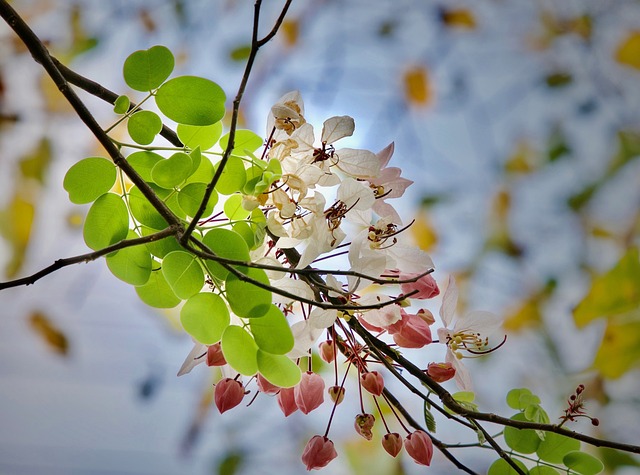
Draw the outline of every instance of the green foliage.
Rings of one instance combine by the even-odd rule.
[[[271,309],[272,295],[271,291],[259,287],[252,282],[239,277],[231,273],[227,276],[225,287],[229,304],[233,312],[237,315],[244,318],[253,318],[262,317]],[[266,274],[262,269],[252,268],[244,268],[239,271],[253,281],[267,286],[271,284]]]
[[[129,110],[130,104],[130,100],[127,95],[122,95],[118,97],[114,103],[114,113],[119,114],[124,114]]]
[[[178,192],[178,202],[182,210],[189,216],[194,216],[204,198],[205,191],[207,186],[203,183],[192,183],[187,185]],[[217,202],[217,195],[214,190],[205,208],[203,217],[209,216],[212,212],[214,207]]]
[[[131,154],[126,158],[129,163],[136,171],[140,175],[142,179],[148,182],[152,182],[151,172],[156,163],[157,163],[165,158],[155,152],[147,151],[139,151]]]
[[[425,424],[427,428],[430,432],[435,433],[436,431],[436,422],[434,417],[431,411],[430,412],[430,407],[429,403],[425,399],[423,406],[423,413]]]
[[[127,129],[130,136],[136,143],[143,145],[147,145],[151,143],[162,129],[162,122],[159,116],[155,113],[151,111],[139,111],[130,116],[127,123]]]
[[[251,332],[259,348],[266,352],[278,355],[284,355],[293,349],[294,343],[294,339],[289,324],[281,310],[274,305],[271,305],[268,311],[260,318],[251,318],[250,325]]]
[[[87,246],[94,250],[102,249],[122,240],[126,238],[129,228],[129,218],[126,206],[121,197],[112,193],[104,193],[93,204],[90,209],[85,220],[83,231],[84,239]]]
[[[236,130],[234,141],[234,147],[232,151],[232,155],[246,156],[254,152],[263,145],[263,138],[252,132],[254,131],[243,129]],[[229,139],[229,134],[226,134],[220,138],[219,143],[220,147],[224,150],[227,148]]]
[[[109,268],[116,277],[125,282],[135,286],[143,285],[148,282],[151,274],[152,264],[152,260],[149,250],[144,246],[132,246],[120,250],[107,256],[106,261]],[[130,239],[140,237],[132,231],[129,231],[127,238]]]
[[[230,315],[227,307],[223,299],[218,295],[209,292],[207,293],[203,292],[194,295],[187,300],[181,310],[180,315],[180,320],[183,327],[196,341],[208,345],[214,344],[220,340],[225,329],[229,326],[230,320]]]
[[[69,198],[72,203],[79,204],[91,203],[103,194],[109,191],[114,185],[117,175],[115,166],[110,160],[100,157],[90,157],[82,160],[73,165],[67,172],[64,178],[63,184],[64,188],[69,194]]]
[[[180,124],[199,126],[205,126],[214,124],[224,117],[226,97],[223,90],[216,83],[204,78],[192,76],[180,76],[165,82],[157,91],[155,95],[156,104],[162,113],[170,119]]]
[[[197,259],[194,255],[184,251],[173,251],[166,255],[162,262],[162,272],[167,282],[177,297],[184,299],[188,299],[200,291],[204,284],[204,275]]]
[[[525,388],[521,388],[517,389],[513,389],[508,392],[506,399],[507,404],[512,408],[518,410],[525,410],[529,405],[534,404],[539,404],[540,400],[537,396],[533,395],[529,389]]]
[[[177,134],[182,143],[188,148],[193,149],[199,147],[203,150],[208,150],[216,144],[220,138],[222,131],[222,122],[217,122],[213,124],[205,126],[197,126],[181,124],[178,124],[177,129]]]
[[[549,466],[543,465],[539,465],[535,467],[534,467],[529,470],[529,475],[559,475],[559,472],[555,469]]]
[[[564,456],[570,452],[580,450],[580,441],[555,433],[546,433],[545,439],[541,442],[536,451],[539,458],[547,462],[554,463],[562,463]]]
[[[239,157],[231,156],[225,166],[216,185],[216,189],[220,194],[227,195],[235,193],[243,188],[247,178],[243,160]],[[214,166],[215,171],[218,169],[219,163]]]
[[[272,354],[258,348],[257,355],[257,366],[259,371],[270,383],[283,388],[293,387],[301,380],[301,371],[298,365],[285,355]]]
[[[595,475],[601,472],[604,468],[603,463],[595,457],[589,454],[578,451],[568,453],[563,457],[563,462],[567,467],[576,472],[583,475]]]
[[[233,221],[238,220],[242,220],[246,219],[249,213],[242,205],[243,201],[243,196],[239,194],[236,194],[229,197],[225,202],[223,208],[225,214],[229,220]]]
[[[250,260],[249,250],[247,245],[243,238],[237,233],[231,230],[220,228],[214,228],[206,233],[203,239],[203,243],[218,256],[229,259],[246,262]],[[207,260],[206,266],[211,276],[223,280],[227,278],[229,271],[219,264],[211,260]]]
[[[136,287],[136,292],[141,300],[148,305],[155,308],[172,308],[176,306],[180,303],[181,299],[177,297],[165,279],[163,274],[160,270],[160,264],[154,260],[152,272],[149,279],[146,284]]]
[[[163,188],[170,189],[176,187],[185,181],[191,174],[193,167],[193,162],[188,154],[180,152],[176,152],[168,158],[157,162],[151,171],[151,176],[154,182],[159,186]]]
[[[500,458],[493,462],[489,468],[487,475],[518,475],[518,472],[505,461],[504,459]],[[525,465],[520,461],[516,459],[512,459],[519,468],[526,474],[530,473],[529,472]]]
[[[508,426],[504,430],[504,438],[507,445],[513,450],[523,454],[530,454],[535,452],[540,444],[541,440],[535,430],[529,429],[519,429]],[[526,421],[527,419],[523,413],[518,413],[511,417],[511,419],[517,421]]]
[[[126,59],[123,68],[123,76],[128,86],[135,90],[145,92],[149,92],[158,87],[169,77],[174,68],[175,62],[174,57],[170,50],[163,46],[158,45],[152,47],[147,50],[140,50],[133,53]]]
[[[132,187],[129,191],[128,199],[130,210],[134,218],[140,223],[153,229],[158,230],[166,228],[167,222],[151,204],[137,187]],[[152,187],[159,195],[161,190],[152,186]]]
[[[235,325],[229,325],[223,333],[221,341],[221,345],[223,353],[228,364],[236,371],[246,376],[252,376],[258,372],[258,365],[257,361],[258,347],[253,338],[246,330],[239,326]]]

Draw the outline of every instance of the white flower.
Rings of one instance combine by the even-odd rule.
[[[455,318],[455,313],[458,297],[458,292],[454,277],[450,276],[447,288],[444,294],[440,314],[444,327],[437,330],[439,341],[447,346],[446,362],[450,362],[456,370],[455,380],[461,390],[471,390],[472,386],[471,379],[468,371],[462,363],[462,359],[466,357],[474,357],[491,351],[496,348],[489,347],[488,337],[496,331],[502,324],[502,318],[492,313],[484,311],[472,311],[462,317]]]

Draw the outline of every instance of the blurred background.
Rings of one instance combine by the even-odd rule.
[[[395,141],[393,163],[415,182],[397,205],[418,245],[432,254],[441,289],[452,272],[461,287],[461,308],[489,310],[504,316],[509,339],[498,353],[470,362],[480,409],[512,415],[503,398],[511,387],[528,387],[540,396],[552,419],[561,415],[566,399],[579,383],[586,384],[587,410],[602,421],[598,428],[576,423],[573,427],[625,443],[640,444],[639,366],[640,358],[640,265],[637,251],[640,222],[640,5],[636,0],[514,1],[494,0],[446,1],[295,0],[279,34],[259,54],[242,107],[242,126],[264,134],[269,107],[286,91],[300,90],[305,101],[307,120],[318,127],[331,115],[351,115],[357,131],[346,145],[377,151]],[[203,366],[178,379],[176,373],[193,344],[180,328],[176,311],[155,311],[139,301],[132,288],[111,276],[103,260],[62,269],[31,286],[0,291],[0,474],[165,474],[304,473],[299,454],[310,436],[324,432],[328,410],[284,420],[274,400],[265,397],[220,416],[212,405],[211,385],[219,375]],[[84,157],[104,154],[59,93],[7,25],[0,24],[0,270],[4,281],[31,274],[58,259],[88,252],[82,238],[82,220],[88,208],[70,204],[61,183],[67,168]],[[163,43],[177,55],[177,74],[203,75],[219,83],[232,101],[244,68],[251,33],[252,3],[244,0],[16,0],[11,2],[61,62],[119,94],[129,93],[120,73],[124,60],[132,51]],[[331,432],[342,456],[325,469],[327,473],[417,473],[418,467],[410,460],[389,459],[377,443],[363,441],[352,429],[353,412],[339,410]],[[598,449],[609,473],[638,474],[638,459]],[[90,109],[105,128],[115,120],[111,106],[82,93]],[[460,458],[481,473],[494,458],[490,453],[459,450]],[[261,31],[268,32],[283,2],[267,1],[263,9]],[[436,435],[446,442],[458,442],[462,436],[442,421]],[[430,473],[452,473],[449,464],[437,455]]]

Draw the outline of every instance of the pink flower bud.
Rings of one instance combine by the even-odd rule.
[[[400,284],[403,294],[408,294],[414,291],[418,292],[414,294],[409,298],[420,299],[428,299],[439,295],[440,291],[436,282],[430,273],[421,277],[414,282],[404,283]],[[402,280],[408,280],[416,277],[420,274],[414,273],[409,273],[405,274],[400,272],[399,279]]]
[[[416,314],[416,315],[424,320],[427,325],[433,325],[435,322],[435,318],[432,313],[432,312],[426,309],[420,309]]]
[[[337,457],[337,453],[334,446],[333,442],[326,437],[317,435],[310,439],[305,448],[302,455],[302,461],[306,466],[307,470],[318,469],[322,468],[328,465],[331,461]]]
[[[373,437],[372,429],[375,422],[375,417],[371,414],[360,414],[356,416],[354,423],[354,427],[356,430],[356,432],[367,440],[371,440]]]
[[[214,397],[215,404],[221,414],[240,404],[245,394],[244,389],[241,383],[231,378],[226,378],[215,384]]]
[[[420,348],[432,342],[432,337],[430,328],[424,319],[417,315],[405,314],[402,317],[404,320],[406,315],[407,320],[404,326],[397,333],[393,334],[394,341],[398,346],[406,348]]]
[[[435,381],[439,383],[447,381],[453,378],[456,371],[451,362],[446,362],[444,363],[429,363],[426,371],[427,375],[431,377]]]
[[[206,363],[209,366],[222,366],[227,364],[221,349],[221,345],[218,341],[216,344],[209,346],[207,350]]]
[[[362,387],[372,394],[379,397],[382,393],[384,388],[384,381],[382,376],[379,372],[375,371],[360,374],[360,380]]]
[[[433,444],[430,437],[424,431],[418,430],[406,437],[404,445],[407,452],[414,460],[418,464],[429,466],[433,455]]]
[[[340,386],[331,386],[328,390],[329,395],[332,400],[336,405],[341,403],[343,401],[345,394],[345,388]]]
[[[294,388],[294,396],[297,407],[305,414],[307,414],[321,405],[324,400],[324,392],[325,384],[322,377],[315,373],[308,371],[302,374],[301,381]]]
[[[277,395],[278,404],[283,413],[285,417],[287,417],[298,410],[298,406],[296,405],[294,393],[294,388],[282,388]]]
[[[274,385],[267,380],[260,374],[258,374],[256,379],[258,388],[260,392],[267,394],[277,394],[280,389],[279,387]]]
[[[401,436],[397,433],[388,433],[383,436],[382,443],[383,447],[387,453],[389,453],[392,457],[396,457],[402,449],[403,443]]]
[[[321,358],[327,363],[332,363],[335,358],[335,349],[333,341],[327,340],[319,344],[319,353]]]

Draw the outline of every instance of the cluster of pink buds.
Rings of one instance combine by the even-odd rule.
[[[575,421],[576,418],[583,417],[589,419],[594,426],[599,426],[599,419],[587,415],[584,408],[584,404],[583,395],[585,388],[584,384],[579,384],[574,393],[569,398],[567,401],[568,407],[564,410],[565,414],[560,417],[561,421],[560,425],[561,425],[568,421]]]

